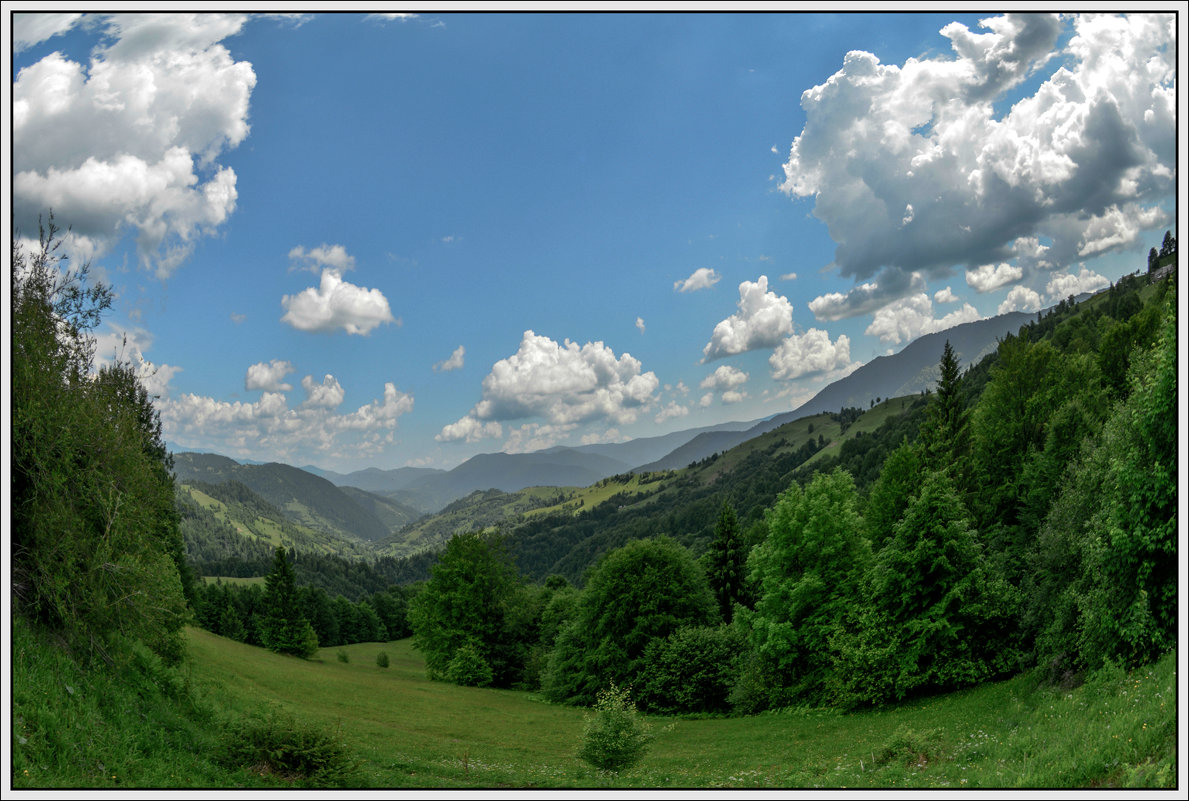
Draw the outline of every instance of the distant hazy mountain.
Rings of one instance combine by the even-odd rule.
[[[326,479],[301,469],[280,463],[254,464],[241,464],[224,456],[185,452],[174,454],[174,470],[179,482],[195,480],[216,484],[237,480],[265,500],[280,509],[293,521],[309,527],[366,540],[378,540],[387,536],[392,530],[374,514]]]

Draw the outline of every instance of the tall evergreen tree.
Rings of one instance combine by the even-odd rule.
[[[739,528],[735,510],[729,501],[724,500],[715,529],[715,537],[710,545],[707,557],[708,565],[708,578],[724,621],[731,622],[735,603],[747,603],[748,598],[746,573],[747,549]]]
[[[958,357],[947,339],[939,364],[939,379],[926,413],[926,420],[919,435],[926,463],[933,470],[946,469],[954,475],[963,469],[969,449],[969,423],[964,398],[961,391],[961,374]]]
[[[272,570],[265,579],[264,614],[261,624],[261,636],[264,646],[271,650],[307,658],[315,652],[318,646],[317,637],[310,623],[301,610],[301,600],[296,584],[294,573],[283,547],[278,547],[275,554]]]

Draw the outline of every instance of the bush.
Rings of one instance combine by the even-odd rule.
[[[727,712],[730,707],[729,697],[737,676],[739,657],[744,645],[742,637],[731,627],[689,627],[678,630],[667,638],[655,640],[646,649],[643,668],[640,675],[640,705],[649,711],[670,714],[676,713]]]
[[[585,718],[583,734],[583,744],[577,756],[600,770],[616,772],[628,769],[638,763],[646,751],[652,739],[649,724],[639,714],[629,695],[628,688],[619,688],[612,684],[609,688],[599,693],[594,709],[594,714]]]
[[[446,668],[446,678],[453,683],[464,686],[474,686],[483,687],[491,684],[493,679],[493,671],[476,646],[472,643],[467,643],[457,649]]]
[[[379,667],[384,668],[388,668],[390,663],[387,653],[382,651],[377,655],[376,659],[376,663]]]
[[[336,656],[338,661],[344,663],[349,663],[350,660],[349,655],[346,651],[340,649],[336,652]]]
[[[317,786],[346,786],[354,782],[356,766],[342,742],[336,737],[278,714],[270,714],[262,719],[248,719],[231,727],[220,744],[217,755],[219,761],[231,767],[250,770],[263,776],[272,775],[283,780]]]

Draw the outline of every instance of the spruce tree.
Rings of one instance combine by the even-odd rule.
[[[725,622],[731,622],[735,603],[747,603],[746,572],[747,549],[740,533],[735,511],[729,501],[724,501],[715,529],[715,537],[708,550],[708,579]]]
[[[312,655],[318,646],[317,637],[311,625],[302,613],[294,574],[283,547],[277,547],[272,570],[265,579],[264,616],[261,626],[261,637],[265,647],[279,653],[285,653],[307,658]]]

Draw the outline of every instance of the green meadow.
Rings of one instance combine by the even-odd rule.
[[[577,758],[585,710],[551,704],[528,692],[463,687],[427,679],[422,658],[408,640],[321,649],[310,661],[284,656],[189,628],[189,654],[182,668],[166,668],[141,648],[132,663],[107,670],[83,670],[20,624],[14,628],[12,787],[157,787],[260,788],[325,786],[317,780],[270,771],[260,765],[223,763],[217,758],[242,722],[268,720],[325,735],[340,748],[350,766],[332,785],[365,788],[1112,788],[1174,788],[1177,780],[1177,678],[1175,653],[1134,672],[1104,669],[1079,688],[1040,687],[1028,675],[874,711],[842,714],[827,710],[797,709],[748,717],[649,718],[654,739],[642,763],[621,774],[600,773]],[[381,651],[390,657],[386,668],[376,664]]]

